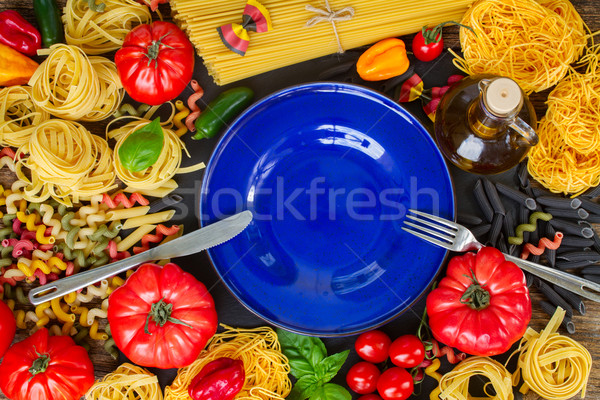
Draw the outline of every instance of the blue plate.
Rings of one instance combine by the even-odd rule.
[[[387,322],[407,309],[431,284],[443,262],[446,252],[400,230],[408,207],[453,219],[455,206],[451,180],[445,162],[428,133],[417,120],[389,98],[363,87],[338,83],[312,83],[289,88],[273,94],[250,107],[231,126],[217,145],[205,172],[200,202],[201,218],[203,226],[245,209],[254,212],[254,220],[242,234],[208,252],[216,270],[228,288],[246,307],[271,324],[299,333],[320,336],[348,335],[371,329]]]

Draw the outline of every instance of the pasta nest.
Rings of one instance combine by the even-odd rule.
[[[478,0],[465,14],[461,23],[472,28],[473,32],[465,28],[460,29],[460,40],[464,58],[457,57],[453,60],[457,67],[468,74],[488,73],[513,78],[526,93],[542,91],[557,84],[569,71],[570,65],[582,55],[587,42],[584,22],[568,0],[543,0],[539,2],[532,0]]]

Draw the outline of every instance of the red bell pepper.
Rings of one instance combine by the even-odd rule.
[[[17,12],[13,10],[0,11],[0,42],[20,52],[29,56],[36,56],[37,50],[41,48],[41,36],[40,32]]]
[[[242,360],[236,360],[226,357],[221,357],[207,364],[194,378],[189,386],[188,392],[191,398],[195,400],[232,400],[241,390],[245,381],[245,372]]]

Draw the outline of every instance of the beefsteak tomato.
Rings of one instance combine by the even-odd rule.
[[[4,301],[0,300],[0,359],[2,357],[11,344],[16,332],[16,323],[12,311]]]
[[[121,48],[117,52],[115,56],[115,63],[124,88],[134,100],[151,105],[158,105],[177,97],[187,85],[191,79],[194,68],[194,49],[184,32],[173,23],[162,21],[156,21],[151,24],[143,24],[136,27],[128,33]]]
[[[0,388],[7,397],[13,400],[29,400],[33,399],[56,400],[76,400],[81,398],[94,382],[94,369],[87,352],[83,347],[76,345],[72,338],[68,336],[49,336],[48,329],[42,328],[29,337],[13,345],[6,353],[0,367]]]
[[[531,318],[531,302],[524,274],[518,266],[506,260],[500,251],[491,247],[484,247],[476,253],[471,252],[451,259],[447,269],[447,273],[438,286],[427,297],[426,304],[430,328],[435,339],[468,354],[483,356],[490,356],[504,353],[518,340],[522,337]]]
[[[110,295],[107,315],[113,337],[118,348],[133,362],[142,366],[164,368],[178,368],[188,365],[195,360],[209,339],[215,334],[217,326],[217,316],[213,299],[203,284],[174,264],[170,262],[163,267],[155,264],[144,264]]]

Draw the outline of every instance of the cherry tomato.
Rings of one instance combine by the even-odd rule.
[[[380,370],[373,364],[365,361],[361,361],[351,367],[346,376],[346,381],[350,389],[359,394],[368,394],[374,392],[377,388],[377,383],[380,376]]]
[[[380,396],[385,400],[404,400],[411,396],[413,392],[414,386],[413,378],[406,369],[398,367],[392,367],[383,372],[380,377],[377,384],[377,389]]]
[[[355,348],[359,356],[366,361],[373,363],[379,363],[384,361],[387,359],[391,340],[389,336],[383,332],[378,330],[373,330],[361,334],[357,339],[355,343]]]
[[[425,62],[434,60],[436,58],[440,55],[444,47],[441,29],[437,30],[437,34],[434,36],[435,31],[431,28],[423,28],[422,31],[418,32],[415,36],[412,43],[412,50],[415,57],[420,60]]]
[[[398,367],[411,368],[418,366],[425,359],[425,349],[423,344],[417,336],[409,334],[399,337],[392,342],[389,349],[389,353],[392,363]]]
[[[382,400],[382,398],[377,394],[373,393],[371,394],[363,395],[356,400]]]

